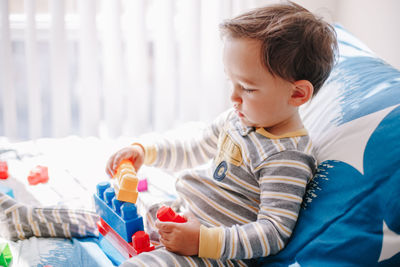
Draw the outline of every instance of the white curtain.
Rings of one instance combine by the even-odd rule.
[[[26,0],[15,6],[10,0],[0,0],[1,30],[0,53],[0,135],[13,140],[35,139],[42,137],[61,137],[69,135],[111,137],[139,135],[149,131],[163,131],[188,121],[210,120],[229,106],[229,94],[223,71],[221,51],[222,46],[217,25],[225,18],[254,5],[254,1],[224,0],[217,1],[211,0],[109,0],[95,1],[51,0],[43,7],[45,1]],[[18,7],[21,12],[11,12]]]
[[[195,120],[210,120],[221,111],[229,107],[228,90],[223,72],[218,24],[225,18],[231,17],[245,10],[280,0],[50,0],[0,0],[0,138],[4,136],[11,140],[35,139],[42,137],[60,137],[68,135],[110,137],[134,136],[151,131],[163,131],[182,123]],[[398,44],[400,39],[396,36],[398,1],[392,0],[386,2],[353,0],[293,0],[332,22],[337,21],[360,37],[378,53],[386,56],[386,60],[398,67]],[[374,9],[386,9],[378,19],[370,20]],[[353,9],[361,3],[368,9]]]

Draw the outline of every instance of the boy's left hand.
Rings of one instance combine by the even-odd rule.
[[[184,217],[188,220],[184,223],[164,222],[157,220],[155,224],[159,231],[161,243],[165,246],[167,250],[181,255],[188,256],[197,255],[199,248],[200,223],[195,216],[191,213],[185,213]]]

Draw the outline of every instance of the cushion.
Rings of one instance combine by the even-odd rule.
[[[339,44],[339,60],[328,80],[315,98],[301,111],[305,125],[313,139],[319,164],[317,172],[307,191],[297,225],[290,242],[285,249],[275,256],[263,258],[260,262],[268,266],[400,266],[400,92],[400,72],[380,59],[361,42],[340,26],[336,25]]]

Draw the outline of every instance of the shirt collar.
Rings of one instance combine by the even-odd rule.
[[[281,135],[275,135],[271,133],[270,133],[264,128],[261,127],[256,129],[256,132],[268,138],[273,139],[278,139],[303,136],[309,135],[306,129],[304,128],[291,132],[286,133]]]

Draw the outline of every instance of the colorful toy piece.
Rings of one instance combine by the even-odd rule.
[[[118,167],[117,171],[113,177],[116,179],[116,183],[114,187],[116,192],[116,197],[118,200],[132,203],[136,203],[138,195],[138,191],[137,189],[139,181],[136,175],[136,172],[131,161],[127,160],[123,160]]]
[[[151,251],[155,249],[155,246],[150,243],[150,239],[148,234],[143,231],[137,231],[132,237],[132,244],[138,254],[145,252]]]
[[[0,185],[0,192],[8,195],[13,198],[14,198],[13,190],[9,187],[8,186]]]
[[[146,178],[144,179],[139,180],[138,186],[137,190],[139,191],[137,192],[143,192],[148,190],[148,183]]]
[[[132,242],[127,242],[111,227],[101,218],[97,225],[100,233],[112,246],[118,250],[118,251],[123,257],[128,258],[135,256],[143,252],[151,251],[155,249],[155,246],[150,243],[149,235],[142,231],[137,231],[132,237]]]
[[[159,220],[164,222],[168,222],[183,223],[188,221],[181,215],[175,213],[170,207],[166,206],[163,206],[159,208],[156,215]]]
[[[13,258],[12,255],[11,251],[9,247],[8,243],[1,243],[0,246],[0,266],[7,267],[8,267]]]
[[[138,231],[143,231],[144,228],[143,223],[143,218],[137,214],[137,210],[135,204],[127,202],[123,202],[116,199],[114,190],[111,186],[109,182],[102,182],[97,185],[97,192],[94,196],[95,205],[96,211],[105,222],[120,236],[128,243],[132,242],[132,235]]]
[[[37,166],[31,170],[27,178],[30,185],[36,185],[39,183],[47,183],[49,179],[48,172],[48,167],[39,165]]]
[[[8,167],[7,162],[3,161],[0,161],[0,179],[7,179],[9,175],[8,174]]]

